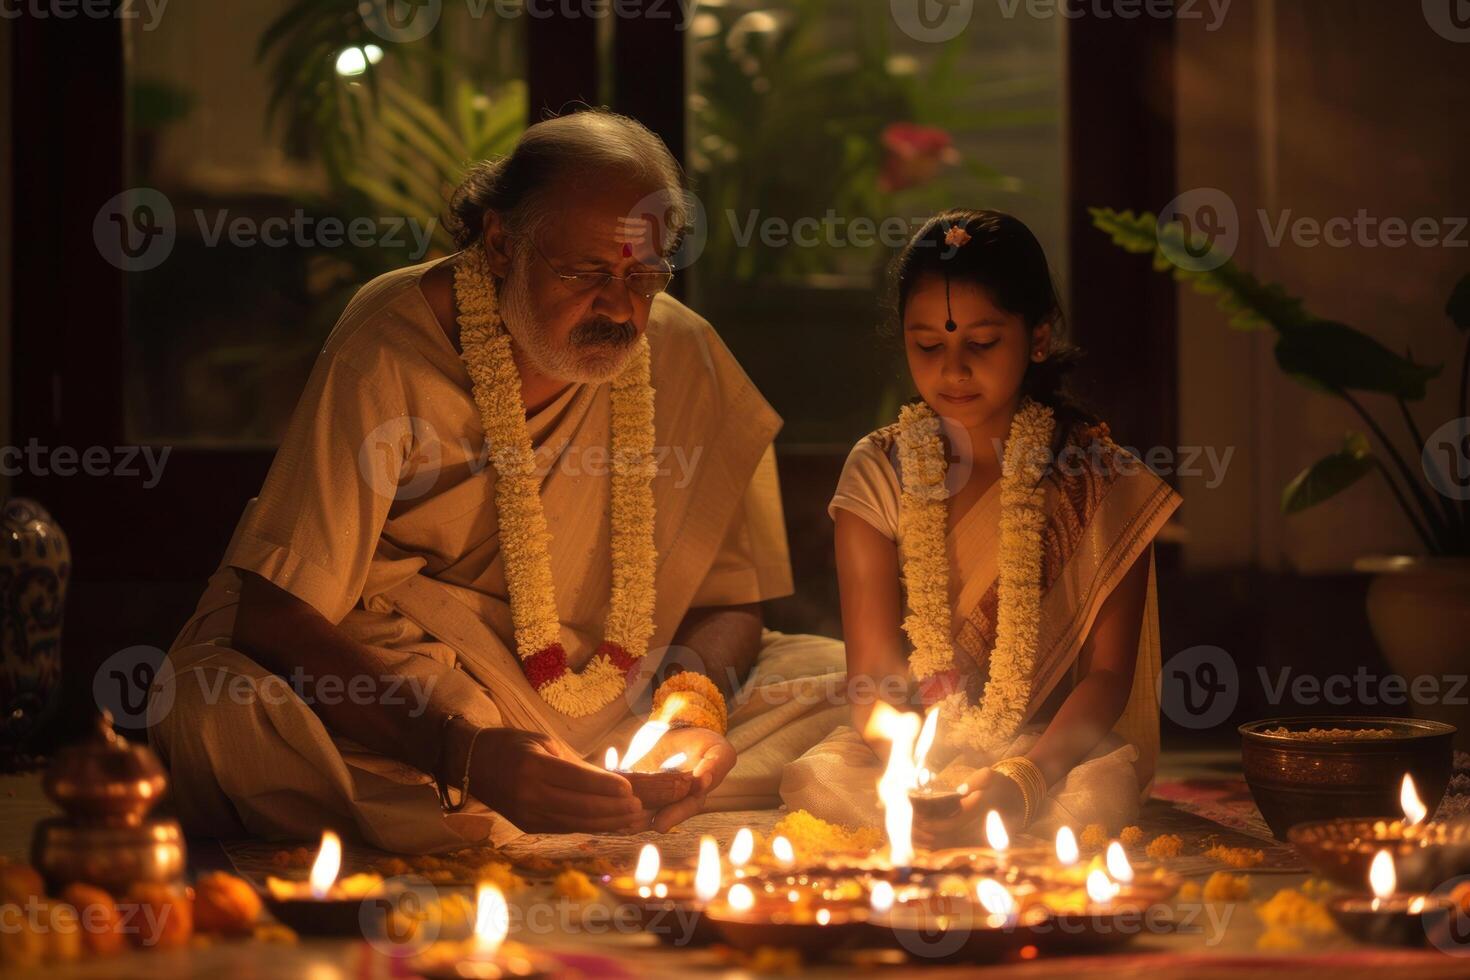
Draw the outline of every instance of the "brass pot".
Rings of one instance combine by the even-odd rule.
[[[186,849],[183,834],[176,821],[169,819],[146,821],[135,826],[73,825],[64,818],[53,818],[42,822],[36,827],[32,848],[32,862],[43,874],[52,893],[58,892],[69,884],[79,882],[103,888],[115,895],[124,894],[133,883],[143,882],[171,884],[182,880],[186,863]]]

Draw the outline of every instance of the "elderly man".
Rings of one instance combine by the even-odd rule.
[[[508,158],[474,167],[450,203],[461,252],[369,282],[349,304],[319,357],[260,495],[249,504],[195,614],[180,634],[152,691],[151,740],[170,769],[178,812],[191,833],[309,838],[329,824],[391,851],[429,852],[531,832],[666,830],[704,807],[774,806],[782,768],[844,719],[840,643],[763,631],[760,603],[792,590],[772,444],[780,422],[707,323],[664,292],[670,278],[665,237],[648,233],[647,212],[682,221],[681,173],[664,144],[637,122],[599,110],[534,124]],[[646,809],[623,776],[603,768],[604,751],[623,748],[650,711],[672,725],[645,758],[648,765],[682,754],[696,786],[688,798]]]

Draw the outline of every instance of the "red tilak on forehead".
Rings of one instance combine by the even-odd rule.
[[[622,246],[622,257],[626,258],[631,257],[632,253],[631,244],[626,242]]]

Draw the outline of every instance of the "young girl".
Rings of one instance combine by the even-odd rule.
[[[939,706],[937,740],[926,761],[939,786],[964,790],[959,814],[940,821],[915,814],[915,841],[930,844],[980,840],[986,811],[998,809],[1010,829],[1050,835],[1061,825],[1105,824],[1114,832],[1134,817],[1151,783],[1158,746],[1158,644],[1151,543],[1181,500],[1168,486],[1110,440],[1107,429],[1064,397],[1061,383],[1076,354],[1059,339],[1060,310],[1046,258],[1034,235],[1016,218],[995,211],[955,209],[931,218],[897,257],[894,268],[897,322],[919,400],[904,407],[897,421],[866,436],[852,449],[831,502],[854,727],[839,730],[787,769],[782,790],[787,803],[839,822],[881,822],[875,791],[889,743],[867,728],[876,700],[914,711]]]

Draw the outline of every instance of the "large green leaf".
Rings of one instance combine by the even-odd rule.
[[[1427,381],[1440,373],[1441,365],[1421,365],[1395,353],[1364,333],[1344,324],[1318,319],[1280,334],[1275,349],[1277,362],[1284,372],[1306,385],[1331,393],[1346,390],[1377,392],[1413,401],[1424,398]]]
[[[1218,296],[1217,305],[1229,318],[1229,325],[1234,329],[1255,330],[1270,326],[1283,333],[1313,322],[1317,319],[1305,309],[1301,300],[1289,293],[1279,284],[1262,282],[1221,255],[1214,268],[1197,270],[1177,267],[1169,258],[1161,244],[1156,216],[1149,212],[1117,211],[1107,208],[1088,208],[1095,226],[1109,235],[1112,241],[1130,253],[1152,254],[1154,270],[1171,273],[1176,280],[1189,283],[1199,293]],[[1185,241],[1180,223],[1172,223],[1164,229],[1165,245],[1182,246]]]
[[[1283,491],[1281,504],[1283,513],[1294,514],[1328,499],[1355,483],[1374,469],[1376,463],[1367,439],[1359,433],[1349,433],[1342,449],[1315,462],[1291,481]]]

